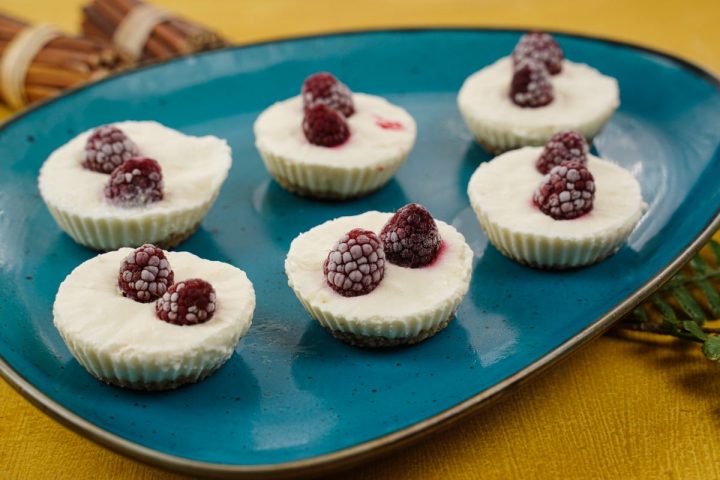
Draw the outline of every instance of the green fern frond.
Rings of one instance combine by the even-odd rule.
[[[653,321],[654,315],[648,315],[648,311],[656,313],[660,323],[667,327],[676,326],[681,328],[683,321],[690,320],[701,326],[707,321],[720,318],[720,293],[717,288],[720,283],[720,243],[715,240],[710,240],[704,249],[696,254],[681,272],[677,274],[643,304],[639,306],[626,317],[625,321],[640,323]]]
[[[711,239],[706,246],[691,259],[686,266],[652,296],[628,314],[620,325],[626,329],[668,335],[702,344],[702,351],[706,358],[720,362],[720,329],[703,326],[707,321],[720,319],[720,253],[720,242]]]

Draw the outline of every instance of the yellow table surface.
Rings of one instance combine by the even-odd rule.
[[[538,378],[457,426],[349,473],[346,478],[402,479],[407,478],[449,479],[494,478],[720,478],[720,367],[702,358],[696,345],[636,336],[634,341],[608,334],[586,346]],[[546,28],[593,34],[634,42],[680,55],[716,72],[720,71],[720,0],[650,1],[616,0],[599,1],[524,0],[367,0],[363,1],[269,0],[246,1],[212,0],[156,1],[216,28],[229,38],[242,43],[314,33],[368,28],[407,26],[501,26]],[[0,478],[43,479],[127,478],[162,479],[179,477],[113,453],[68,430],[38,411],[5,383],[0,380]],[[52,22],[72,32],[78,28],[81,0],[1,0],[0,8],[35,22]],[[8,111],[0,109],[0,119],[7,118]]]

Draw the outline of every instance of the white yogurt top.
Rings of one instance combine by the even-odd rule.
[[[307,301],[327,312],[346,319],[359,319],[364,322],[386,323],[407,320],[433,312],[450,299],[464,295],[467,291],[472,269],[473,255],[462,234],[446,223],[435,220],[444,244],[435,262],[426,267],[413,269],[398,266],[386,261],[384,277],[378,286],[369,294],[355,297],[344,297],[328,286],[323,271],[323,263],[333,246],[341,236],[354,228],[362,228],[379,233],[393,214],[370,211],[360,215],[343,217],[323,223],[295,238],[290,247],[285,264],[290,286]]]
[[[533,204],[533,194],[545,176],[535,168],[535,161],[543,151],[543,147],[525,147],[502,154],[489,162],[481,164],[471,178],[468,188],[472,203],[479,206],[492,222],[517,232],[532,234],[540,234],[552,237],[577,238],[604,236],[606,232],[615,232],[631,222],[636,224],[646,207],[642,199],[640,185],[630,172],[611,162],[588,154],[587,166],[594,179],[596,192],[593,209],[588,213],[573,220],[557,220],[544,213]]]
[[[124,248],[97,256],[79,265],[60,285],[53,308],[55,325],[65,337],[83,345],[89,345],[107,355],[136,356],[140,358],[156,357],[150,365],[166,365],[191,353],[196,354],[202,352],[204,357],[215,359],[226,358],[234,348],[238,340],[250,327],[255,305],[255,296],[253,286],[243,271],[226,263],[205,260],[186,252],[165,252],[177,281],[192,278],[201,278],[211,283],[216,292],[217,304],[214,316],[205,323],[188,326],[175,325],[159,319],[155,314],[155,302],[140,303],[121,295],[117,283],[118,272],[122,261],[133,249]]]
[[[232,162],[231,151],[226,141],[213,136],[196,137],[186,135],[152,121],[127,121],[114,124],[136,143],[142,155],[152,158],[161,165],[164,183],[164,199],[141,207],[124,207],[111,204],[104,196],[104,189],[111,175],[88,170],[82,166],[85,144],[92,130],[84,132],[53,152],[40,169],[39,190],[45,201],[64,211],[88,217],[109,217],[125,219],[192,208],[206,203],[214,197],[226,178]]]
[[[537,108],[523,108],[513,103],[509,96],[513,68],[511,57],[505,57],[469,76],[465,81],[458,95],[458,103],[461,110],[473,118],[487,125],[492,125],[497,129],[511,131],[521,136],[536,135],[544,135],[548,137],[559,131],[574,129],[577,125],[594,123],[598,118],[608,117],[619,105],[619,90],[617,82],[614,78],[603,75],[595,69],[587,65],[563,60],[561,73],[550,77],[554,90],[554,100],[548,105]]]
[[[258,149],[300,164],[309,164],[341,168],[352,168],[372,166],[407,154],[413,146],[416,135],[416,124],[408,112],[381,97],[359,93],[353,93],[355,112],[347,121],[351,135],[345,143],[335,147],[325,147],[312,144],[306,139],[302,129],[303,113],[302,97],[298,96],[274,104],[261,113],[254,125],[256,144]]]

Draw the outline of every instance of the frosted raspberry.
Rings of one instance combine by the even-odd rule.
[[[139,150],[135,143],[127,137],[123,131],[112,125],[105,125],[95,129],[87,140],[85,148],[83,166],[88,169],[99,172],[109,174],[125,161],[139,155]]]
[[[391,263],[405,267],[416,268],[428,265],[434,260],[441,246],[441,238],[436,224],[430,212],[418,203],[406,205],[398,210],[383,228],[380,234],[380,239],[383,243],[387,259]]]
[[[595,192],[594,178],[587,168],[581,163],[577,161],[569,161],[555,167],[547,174],[534,194],[533,200],[542,212],[558,220],[571,220],[592,211]]]
[[[562,63],[564,55],[562,50],[552,36],[543,32],[529,32],[522,36],[513,51],[512,58],[515,66],[524,59],[530,58],[544,63],[550,74],[555,75],[562,71]]]
[[[319,104],[306,109],[302,125],[305,136],[310,143],[321,146],[330,147],[336,146],[342,144],[349,138],[350,134],[349,128],[345,119],[342,115],[335,110],[323,104]]]
[[[576,132],[572,131],[567,131],[556,134],[549,140],[541,154],[536,161],[536,167],[539,172],[545,174],[549,172],[552,168],[566,161],[576,160],[583,164],[586,164],[589,147],[587,142],[583,136]]]
[[[358,228],[350,231],[341,237],[333,247],[323,265],[323,271],[328,285],[342,296],[351,297],[368,294],[378,286],[384,275],[385,253],[381,243],[376,234],[370,231]]]
[[[517,105],[524,108],[528,107],[535,108],[544,106],[552,102],[554,98],[553,88],[548,71],[542,63],[530,59],[526,59],[517,64],[513,74],[510,90],[510,99]]]
[[[124,259],[120,267],[118,278],[118,285],[123,295],[141,303],[146,303],[155,300],[165,294],[169,286],[173,284],[174,273],[170,266],[163,250],[150,244],[145,244],[132,252]]]
[[[325,72],[320,72],[307,77],[304,82],[302,88],[303,107],[306,109],[319,104],[323,104],[341,112],[346,117],[350,117],[354,112],[354,106],[351,91],[346,85],[336,79],[332,74]]]
[[[112,202],[125,207],[135,207],[158,201],[163,199],[163,178],[160,165],[154,159],[138,157],[126,161],[112,172],[110,179],[105,188],[105,196]]]
[[[214,315],[216,308],[216,293],[211,284],[201,279],[189,279],[177,283],[169,287],[162,297],[156,301],[156,316],[162,320],[177,325],[193,325],[203,323],[210,320]]]

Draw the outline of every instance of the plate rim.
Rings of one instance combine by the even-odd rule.
[[[287,478],[329,473],[356,465],[377,456],[389,453],[447,427],[478,411],[539,374],[610,328],[612,324],[656,290],[685,264],[712,236],[720,226],[720,206],[708,223],[692,240],[688,246],[644,284],[592,323],[531,364],[490,387],[451,407],[421,421],[382,436],[337,451],[282,463],[251,465],[236,465],[194,460],[157,451],[121,437],[106,430],[81,417],[43,393],[8,364],[0,351],[0,376],[27,400],[45,414],[84,437],[116,452],[151,465],[183,473],[228,478]],[[444,26],[431,26],[334,30],[308,35],[281,36],[254,42],[231,45],[223,48],[146,64],[116,73],[94,82],[67,90],[57,96],[38,103],[12,115],[0,125],[0,134],[27,115],[46,106],[113,79],[183,61],[190,57],[212,55],[259,46],[305,40],[379,33],[400,34],[438,32],[493,32],[524,33],[537,28],[490,26]],[[707,68],[675,54],[652,47],[599,35],[560,29],[544,29],[548,33],[598,42],[628,48],[662,57],[700,77],[720,91],[720,77]]]

